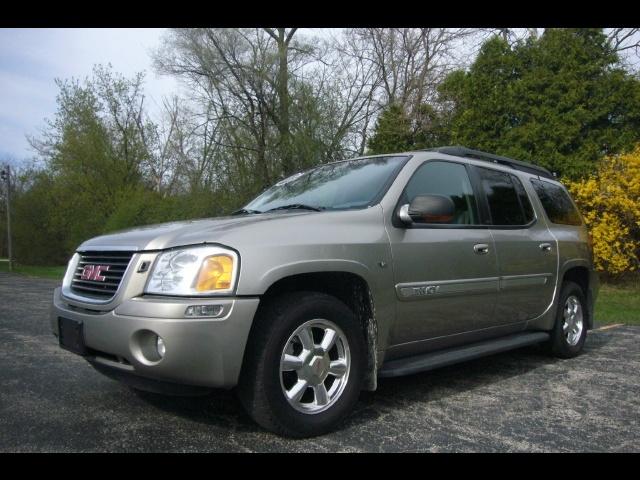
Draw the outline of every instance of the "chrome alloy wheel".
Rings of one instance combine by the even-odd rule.
[[[563,332],[569,345],[574,346],[579,342],[582,332],[584,323],[583,320],[583,313],[581,304],[577,297],[571,294],[566,300],[563,313]]]
[[[347,338],[340,328],[331,321],[324,319],[315,319],[306,322],[296,329],[286,342],[280,361],[280,380],[283,393],[291,406],[298,411],[309,414],[319,413],[334,405],[343,392],[349,379],[351,358]]]

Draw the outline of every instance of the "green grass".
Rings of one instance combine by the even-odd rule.
[[[599,325],[622,323],[632,325],[640,325],[640,279],[620,284],[602,283],[596,304],[595,317],[596,321]],[[62,280],[66,266],[37,266],[15,265],[13,272],[27,276],[48,278]],[[0,262],[0,271],[4,272],[8,271],[8,262]]]
[[[602,284],[600,290],[596,303],[595,312],[595,319],[598,324],[609,324],[622,323],[630,325],[640,325],[640,281],[636,281],[623,284]]]
[[[13,268],[13,272],[27,276],[56,279],[61,281],[64,275],[67,266],[36,266],[18,265],[14,264]],[[0,272],[9,272],[9,267],[8,262],[1,261],[0,264]]]

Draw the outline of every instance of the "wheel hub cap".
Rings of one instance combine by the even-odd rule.
[[[283,393],[289,404],[298,411],[309,414],[322,412],[334,404],[342,394],[349,379],[350,365],[350,352],[346,336],[333,322],[323,319],[315,319],[305,323],[296,329],[285,344],[280,360],[280,380]]]
[[[327,376],[329,369],[329,359],[328,355],[317,355],[313,356],[309,363],[308,367],[308,376],[309,380],[316,384],[323,382]]]
[[[565,303],[563,314],[563,330],[567,343],[572,346],[576,346],[581,337],[584,323],[583,320],[583,314],[581,302],[579,300],[576,296],[573,295],[568,297]]]

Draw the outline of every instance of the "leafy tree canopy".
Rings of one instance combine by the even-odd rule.
[[[445,113],[439,112],[430,105],[426,104],[421,105],[413,111],[413,119],[408,115],[402,106],[395,104],[390,104],[379,116],[368,144],[368,154],[375,154],[390,153],[430,148],[448,143],[449,139],[447,128],[447,118]]]
[[[402,107],[396,104],[392,104],[380,114],[375,127],[374,132],[368,143],[369,153],[378,154],[399,152],[411,149],[414,142],[410,120]]]
[[[640,138],[640,81],[620,67],[618,56],[610,47],[604,34],[598,29],[547,29],[540,38],[531,37],[512,46],[498,36],[486,42],[468,72],[456,71],[450,74],[440,87],[441,100],[451,108],[450,136],[453,143],[512,157],[542,165],[566,177],[577,178],[594,171],[598,159],[611,154],[629,150]]]

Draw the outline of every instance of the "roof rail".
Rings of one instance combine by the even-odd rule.
[[[540,166],[525,162],[477,150],[470,149],[462,146],[444,146],[424,150],[427,151],[433,151],[445,154],[471,158],[490,162],[508,166],[514,169],[547,178],[555,179],[555,175],[545,168]]]

